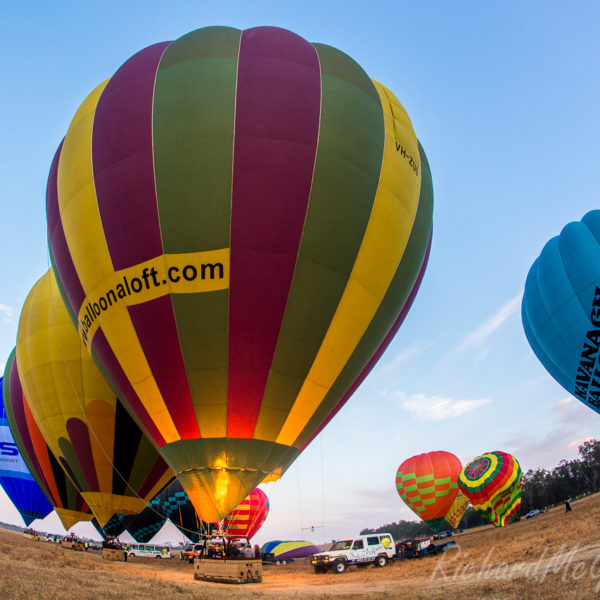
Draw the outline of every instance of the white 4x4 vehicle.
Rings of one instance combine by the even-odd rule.
[[[316,573],[324,573],[329,569],[336,573],[341,574],[351,565],[363,567],[373,564],[377,567],[384,567],[395,554],[395,548],[392,536],[388,533],[375,533],[367,535],[363,535],[337,541],[332,546],[329,551],[312,555],[311,562]]]

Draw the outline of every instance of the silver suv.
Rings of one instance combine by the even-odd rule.
[[[348,566],[355,565],[361,569],[371,564],[377,567],[384,567],[395,555],[395,545],[390,533],[374,533],[367,535],[363,535],[337,541],[332,546],[329,551],[319,553],[312,556],[311,561],[316,574],[327,572],[329,570],[339,574],[344,573]]]

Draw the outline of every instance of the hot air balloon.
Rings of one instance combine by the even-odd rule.
[[[139,513],[127,527],[127,530],[138,543],[147,543],[161,530],[167,520],[158,511],[158,496],[156,496],[144,510]]]
[[[268,515],[269,509],[269,502],[267,496],[260,488],[256,488],[230,513],[224,519],[222,525],[223,532],[232,537],[244,537],[250,540],[262,526]]]
[[[280,561],[292,559],[308,557],[314,554],[321,552],[320,548],[309,541],[288,541],[275,540],[264,543],[261,549],[261,555],[263,556],[270,554],[273,560]]]
[[[216,528],[202,522],[198,517],[189,498],[178,481],[174,481],[151,501],[147,508],[138,515],[128,529],[132,536],[141,543],[149,541],[160,529],[168,519],[187,537],[193,542],[198,542],[200,538],[199,532],[207,533]]]
[[[434,451],[414,456],[406,460],[399,466],[396,476],[396,487],[400,496],[410,509],[426,522],[433,531],[437,531],[441,526],[458,493],[458,477],[462,467],[458,458],[452,453],[445,451]]]
[[[516,458],[510,454],[500,451],[485,453],[466,464],[459,476],[459,487],[461,491],[470,501],[476,511],[491,523],[498,527],[506,525],[511,522],[517,517],[521,502],[522,470]]]
[[[443,519],[454,529],[457,528],[470,503],[468,498],[459,490],[459,491],[453,503],[448,512]]]
[[[88,506],[50,450],[41,433],[32,415],[26,398],[23,393],[15,357],[14,349],[6,364],[4,379],[7,383],[4,398],[4,409],[12,433],[20,453],[43,492],[56,512],[63,526],[67,530],[80,521],[90,521],[93,517]]]
[[[166,464],[121,404],[81,343],[61,299],[53,273],[50,269],[33,287],[24,304],[18,325],[16,359],[23,389],[33,416],[51,450],[66,471],[102,526],[115,514],[137,514],[173,477]]]
[[[268,26],[241,31],[226,27],[207,27],[139,51],[87,97],[74,117],[53,162],[47,186],[47,217],[51,259],[63,296],[83,342],[120,391],[124,400],[180,481],[204,522],[219,522],[262,481],[281,474],[345,402],[375,364],[406,316],[423,276],[430,248],[433,196],[430,169],[406,111],[390,91],[370,78],[352,58],[328,45],[311,44],[290,31]]]
[[[531,268],[527,277],[522,304],[522,321],[527,338],[535,354],[553,378],[569,392],[596,412],[600,412],[600,381],[593,375],[597,368],[600,346],[600,210],[595,210],[586,214],[581,221],[567,224],[559,235],[548,242]]]
[[[52,507],[36,480],[30,471],[11,433],[3,402],[0,403],[0,484],[28,527],[33,520],[43,518],[52,512]],[[0,391],[4,396],[9,394],[7,378],[0,378]]]

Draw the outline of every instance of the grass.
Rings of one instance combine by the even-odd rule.
[[[127,564],[104,561],[98,552],[74,552],[46,542],[35,542],[15,532],[0,529],[0,598],[7,600],[115,599],[146,600],[161,598],[180,600],[210,598],[216,600],[250,598],[282,599],[299,598],[363,599],[384,598],[441,600],[488,599],[500,600],[516,598],[527,600],[586,600],[600,595],[600,496],[594,495],[572,502],[573,512],[566,514],[561,507],[501,529],[488,526],[468,531],[453,538],[458,544],[443,555],[414,560],[398,561],[383,569],[370,568],[360,571],[352,567],[343,575],[315,575],[307,561],[297,561],[284,567],[266,566],[262,585],[230,586],[193,581],[193,565],[177,559],[165,560],[133,558]]]

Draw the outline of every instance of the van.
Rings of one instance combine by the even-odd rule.
[[[171,549],[167,546],[142,544],[127,544],[128,552],[128,557],[132,558],[137,556],[140,557],[167,558],[171,558]]]

